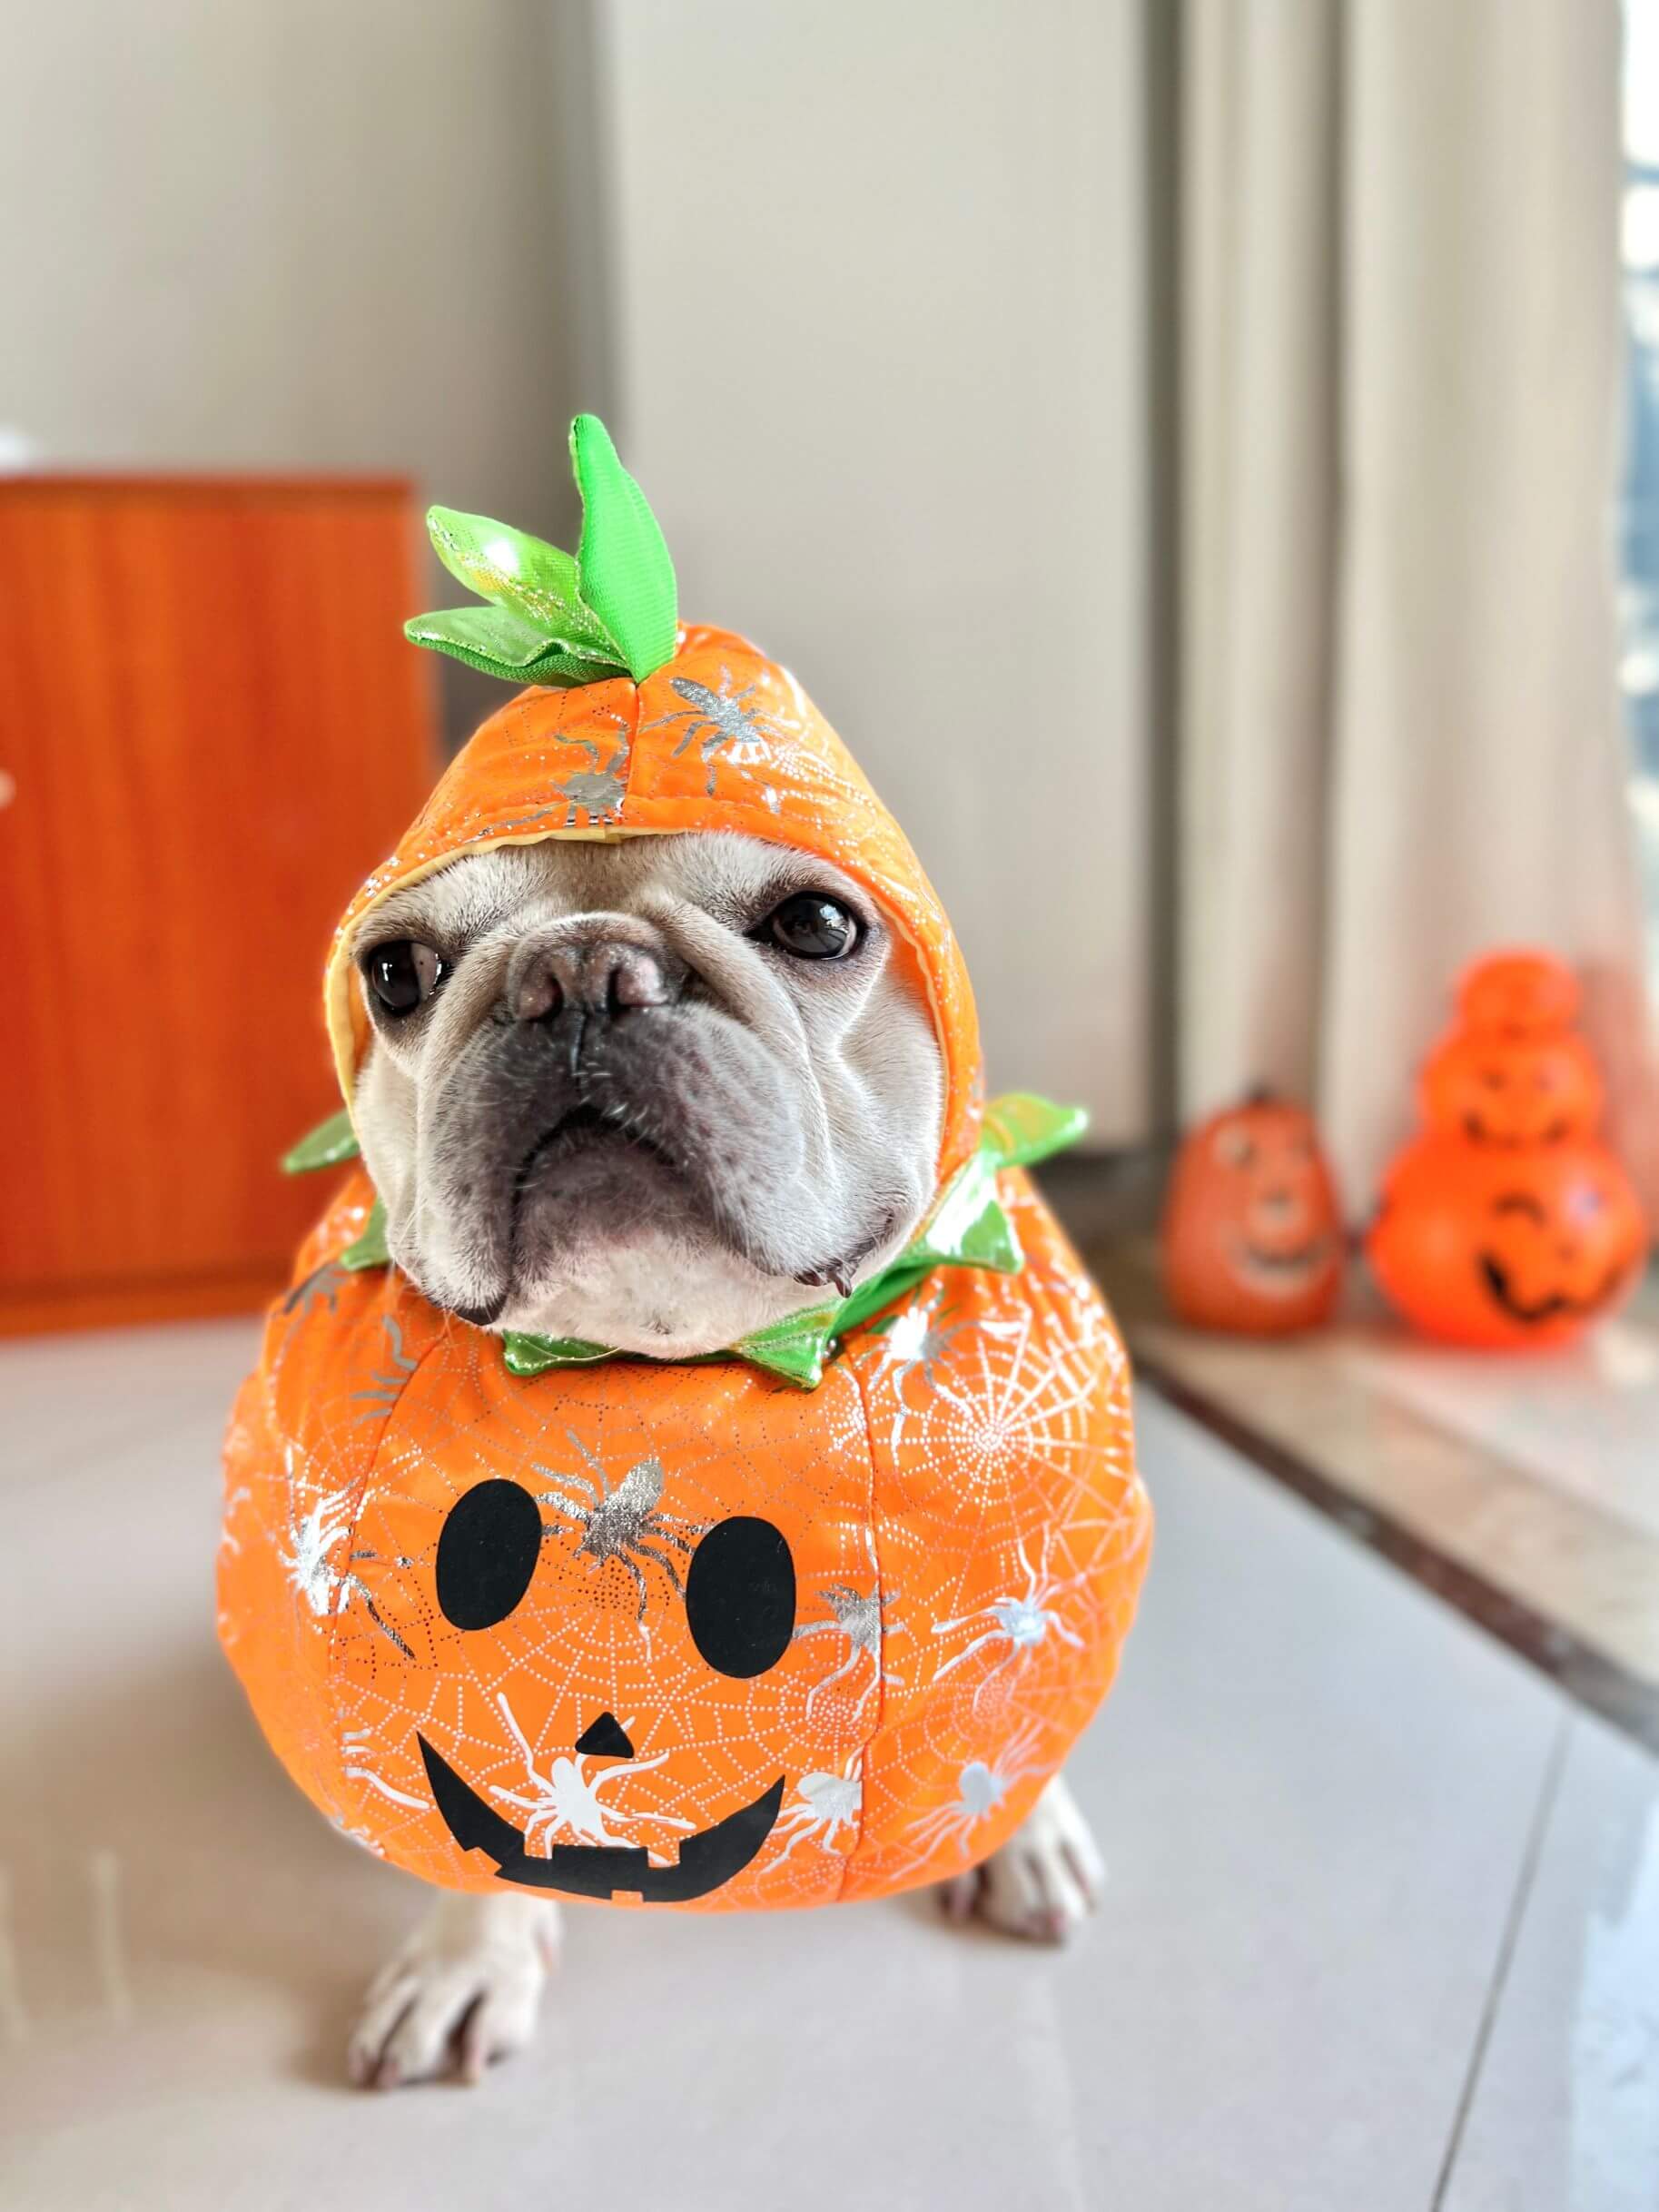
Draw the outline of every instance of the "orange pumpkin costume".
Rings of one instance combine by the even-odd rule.
[[[879,1895],[945,1875],[988,1855],[1020,1822],[1111,1681],[1150,1554],[1150,1508],[1134,1467],[1128,1365],[1110,1315],[1019,1163],[1052,1148],[1060,1129],[1032,1101],[983,1109],[973,998],[951,928],[903,834],[794,679],[730,633],[668,625],[662,662],[614,593],[607,605],[596,519],[637,532],[642,499],[589,419],[580,604],[560,601],[576,565],[510,532],[435,515],[439,550],[515,615],[489,630],[474,609],[410,626],[423,640],[534,679],[475,733],[389,863],[368,881],[342,920],[326,979],[329,1023],[348,1102],[366,1032],[350,957],[358,929],[380,899],[465,851],[542,839],[733,829],[825,858],[864,886],[896,928],[931,1004],[948,1080],[937,1202],[914,1247],[880,1283],[718,1359],[670,1363],[606,1356],[602,1348],[504,1341],[437,1309],[382,1257],[369,1180],[354,1171],[308,1239],[232,1417],[220,1575],[221,1638],[269,1738],[297,1782],[333,1822],[382,1856],[443,1887],[487,1891],[500,1882],[614,1901],[753,1908]],[[540,640],[520,620],[535,587]],[[614,468],[608,509],[590,478]],[[349,1156],[343,1131],[315,1156]]]

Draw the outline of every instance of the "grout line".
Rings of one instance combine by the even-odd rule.
[[[1498,2011],[1506,1987],[1521,1929],[1534,1889],[1546,1832],[1558,1797],[1568,1743],[1575,1722],[1570,1707],[1563,1710],[1553,1741],[1509,1910],[1443,2159],[1427,2212],[1441,2212],[1457,2165]]]

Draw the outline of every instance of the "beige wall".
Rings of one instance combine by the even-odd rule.
[[[744,629],[794,666],[904,821],[953,914],[981,997],[993,1084],[1042,1088],[1091,1105],[1101,1141],[1139,1138],[1149,1122],[1146,352],[1142,71],[1138,0],[609,0],[602,53],[621,427],[675,546],[686,609]]]
[[[56,0],[11,15],[0,87],[0,426],[24,434],[55,465],[403,470],[448,502],[563,531],[571,516],[562,433],[583,369],[584,312],[571,297],[563,122],[574,70],[564,48],[582,16],[520,0]]]

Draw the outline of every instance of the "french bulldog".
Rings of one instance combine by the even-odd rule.
[[[865,893],[834,869],[790,850],[732,833],[691,832],[610,842],[557,839],[464,855],[374,908],[351,950],[373,1032],[355,1104],[362,1155],[384,1205],[390,1256],[433,1303],[479,1327],[578,1338],[670,1360],[718,1350],[802,1306],[805,1285],[847,1291],[890,1262],[920,1226],[933,1198],[945,1084],[932,1019],[888,926]],[[558,1941],[559,1907],[538,1897],[443,1895],[374,1981],[349,2048],[352,2079],[382,2089],[458,2071],[468,2079],[528,2040]],[[1032,1940],[1062,1940],[1098,1902],[1104,1877],[1096,1846],[1062,1779],[1053,1780],[1012,1842],[942,1891],[944,1910]]]

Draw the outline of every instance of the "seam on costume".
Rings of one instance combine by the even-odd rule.
[[[442,1340],[439,1335],[417,1355],[414,1367],[410,1370],[395,1401],[388,1408],[373,1443],[353,1506],[349,1536],[353,1542],[391,1425],[404,1397]],[[340,1640],[331,1632],[326,1681],[336,1773],[340,1785],[348,1779],[345,1773],[346,1757],[342,1730],[344,1717],[337,1694]],[[358,1810],[361,1811],[363,1783],[352,1785]],[[388,1282],[394,1289],[400,1280],[395,1267],[389,1267]],[[337,1615],[337,1607],[330,1612],[331,1631]]]
[[[874,1721],[859,1749],[861,1788],[858,1830],[853,1849],[844,1856],[841,1873],[833,1901],[843,1901],[851,1873],[864,1853],[867,1828],[870,1777],[867,1763],[870,1748],[883,1732],[887,1697],[885,1660],[887,1634],[885,1594],[886,1588],[875,1506],[877,1483],[876,1449],[870,1406],[863,1378],[849,1359],[845,1369],[858,1396],[868,1474],[867,1524],[875,1576],[878,1610],[877,1668]]]
[[[632,684],[631,720],[627,739],[627,774],[622,795],[616,807],[619,822],[626,815],[628,803],[633,795],[641,715],[641,688],[638,681]]]

